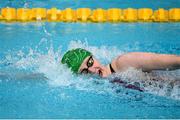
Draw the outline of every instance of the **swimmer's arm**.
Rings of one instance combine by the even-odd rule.
[[[135,52],[131,52],[133,53],[130,53],[123,55],[116,59],[116,65],[117,70],[121,71],[125,70],[130,67],[133,67],[137,69],[142,69],[144,71],[148,71],[146,72],[153,70],[169,70],[180,69],[180,56],[172,55],[161,54],[149,53]]]

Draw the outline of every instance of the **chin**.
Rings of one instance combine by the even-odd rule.
[[[102,75],[104,76],[100,76],[103,78],[109,77],[106,75]]]
[[[103,78],[104,78],[108,77],[108,75],[103,73],[100,75],[99,76]]]
[[[97,74],[101,77],[105,76],[104,75],[102,71],[103,70],[98,70],[98,73]]]
[[[106,72],[107,71],[102,70],[104,69],[99,69],[97,74],[101,77],[103,78],[108,77],[108,76]]]

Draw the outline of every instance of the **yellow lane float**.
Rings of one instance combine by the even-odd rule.
[[[1,8],[0,19],[0,21],[11,22],[17,21],[21,22],[36,21],[43,21],[56,22],[60,21],[67,22],[114,22],[180,22],[180,8],[172,8],[168,10],[166,10],[162,8],[156,9],[158,10],[153,10],[150,8],[142,8],[138,9],[130,8],[125,9],[115,8],[110,8],[106,10],[101,8],[98,8],[93,10],[89,8],[79,8],[75,10],[68,8],[61,10],[57,8],[52,8],[48,9],[44,8],[17,8],[12,8],[6,7],[8,8]]]
[[[164,9],[161,8],[155,11],[154,12],[154,21],[159,22],[167,22],[169,17],[168,18],[169,14],[168,16],[168,11]]]
[[[44,8],[32,8],[30,11],[30,17],[29,15],[30,19],[31,20],[45,20],[46,18],[46,9]]]
[[[6,21],[12,21],[16,20],[16,9],[14,8],[3,8],[1,9],[1,13],[2,19],[4,19]]]
[[[62,20],[65,22],[75,22],[77,18],[76,16],[76,12],[72,9],[70,8],[66,8],[66,9],[62,11]]]
[[[21,21],[29,21],[30,19],[30,9],[20,8],[18,9],[17,10],[17,16],[16,20]]]
[[[4,19],[3,18],[1,14],[0,16],[0,20]]]
[[[77,15],[77,19],[80,21],[84,22],[88,21],[91,15],[91,9],[87,8],[80,8],[76,10]]]
[[[56,8],[52,8],[48,10],[47,11],[47,17],[48,21],[60,21],[61,19],[61,14],[62,14],[61,10],[59,10]]]
[[[138,20],[137,11],[137,10],[132,8],[128,8],[124,10],[123,9],[123,14],[124,18],[123,16],[123,21],[128,22],[136,22]]]
[[[138,20],[140,21],[149,22],[147,21],[152,21],[153,10],[149,8],[140,8],[142,9],[138,9]]]
[[[169,12],[169,17],[170,21],[176,21],[176,22],[180,21],[180,8],[172,8],[174,9],[170,9]]]
[[[122,17],[122,10],[117,8],[110,8],[112,9],[108,9],[107,12],[107,20],[111,22],[116,22],[121,21]]]
[[[95,10],[94,10],[92,14],[91,19],[93,22],[105,22],[106,20],[106,11],[103,9],[99,8]]]
[[[3,17],[0,13],[0,20],[3,20]],[[1,14],[1,9],[0,12]]]

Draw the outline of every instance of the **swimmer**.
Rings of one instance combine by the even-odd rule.
[[[163,54],[159,54],[142,52],[133,52],[121,55],[116,58],[109,64],[105,66],[101,65],[99,61],[96,59],[94,57],[91,52],[88,51],[84,49],[78,48],[77,49],[73,49],[66,52],[61,61],[63,65],[64,64],[65,64],[71,69],[73,73],[82,74],[89,74],[87,73],[93,74],[97,74],[102,77],[107,77],[112,74],[115,73],[122,72],[128,69],[129,68],[141,69],[144,72],[149,72],[153,70],[171,70],[180,69],[180,56]]]

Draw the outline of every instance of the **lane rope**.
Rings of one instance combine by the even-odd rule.
[[[116,8],[103,9],[101,8],[93,9],[93,10],[89,8],[79,8],[75,10],[68,8],[61,10],[57,8],[45,9],[47,8],[31,8],[33,9],[25,8],[1,8],[0,17],[0,21],[9,22],[27,22],[38,21],[59,22],[180,22],[180,8],[172,8],[168,10],[162,8],[156,9],[158,10],[153,10],[150,8],[141,8],[137,9],[131,8],[124,9]]]

